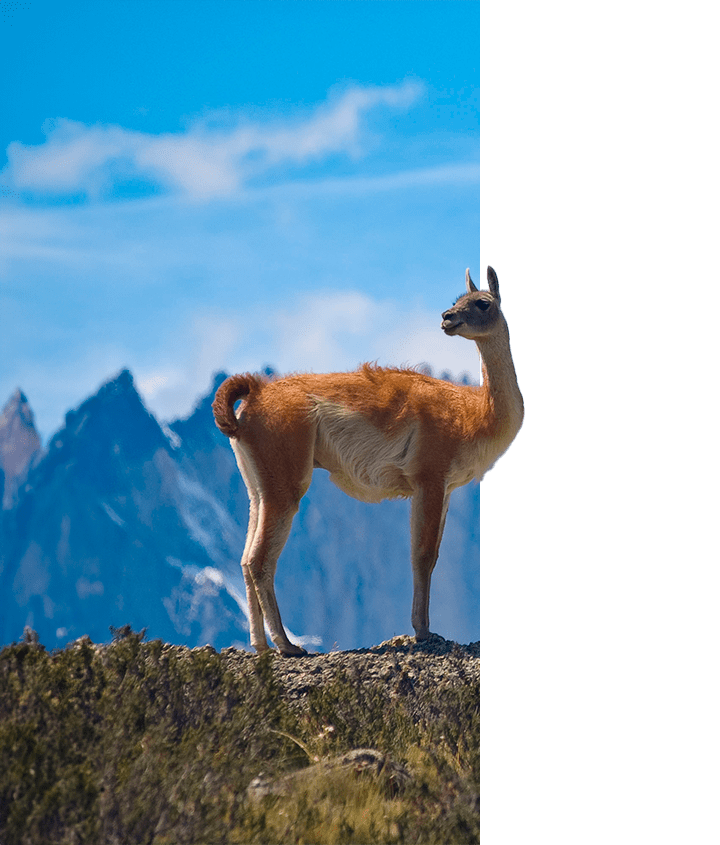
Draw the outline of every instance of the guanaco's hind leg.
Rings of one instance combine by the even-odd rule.
[[[420,487],[413,496],[411,508],[411,532],[413,583],[412,624],[415,631],[417,641],[427,639],[430,633],[429,624],[429,604],[431,575],[437,561],[448,505],[449,495],[443,486],[435,484]]]
[[[296,502],[279,504],[278,502],[263,498],[260,502],[257,526],[252,546],[249,552],[247,563],[243,568],[250,578],[273,643],[284,656],[301,656],[307,653],[304,649],[290,642],[283,627],[274,589],[274,579],[278,557],[284,547],[290,532],[294,515],[298,511],[299,495]]]
[[[249,614],[250,636],[251,644],[257,653],[261,653],[269,649],[265,634],[262,611],[257,593],[248,563],[251,550],[254,544],[258,521],[259,503],[258,499],[248,487],[250,498],[250,513],[244,553],[241,564],[245,583]]]
[[[300,500],[309,486],[312,470],[310,450],[306,450],[307,460],[288,469],[280,485],[276,478],[271,485],[263,477],[262,467],[258,467],[252,455],[236,441],[231,441],[250,499],[250,515],[246,540],[242,561],[250,618],[251,645],[259,653],[268,649],[264,626],[266,624],[273,642],[284,656],[300,656],[308,652],[290,642],[283,627],[274,589],[274,579],[278,558],[287,540]]]
[[[246,594],[248,605],[251,644],[257,653],[261,653],[269,649],[264,628],[262,611],[249,565],[250,555],[254,546],[257,532],[260,507],[260,488],[252,462],[235,441],[231,439],[231,445],[248,493],[250,507],[248,525],[241,565],[246,588]]]
[[[309,425],[295,441],[294,460],[282,462],[282,474],[273,473],[272,466],[277,456],[287,451],[287,444],[282,440],[264,443],[264,449],[253,451],[247,443],[232,438],[230,442],[250,498],[250,516],[242,561],[250,618],[250,641],[257,652],[267,651],[268,645],[265,636],[265,624],[280,653],[286,656],[300,656],[308,652],[290,642],[283,626],[275,594],[275,571],[278,559],[287,541],[295,514],[312,478],[314,429]]]

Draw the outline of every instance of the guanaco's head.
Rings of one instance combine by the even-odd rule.
[[[442,330],[449,335],[457,335],[470,339],[481,339],[493,333],[503,321],[500,309],[500,297],[498,279],[493,267],[488,267],[487,272],[489,291],[480,291],[473,282],[468,269],[466,273],[466,281],[467,293],[459,297],[453,306],[442,314]]]

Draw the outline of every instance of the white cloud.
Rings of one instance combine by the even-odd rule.
[[[317,372],[351,369],[366,361],[374,361],[387,366],[406,366],[429,365],[437,375],[445,370],[458,377],[467,371],[476,382],[480,377],[477,349],[473,344],[446,337],[440,329],[440,316],[419,305],[412,305],[392,299],[376,299],[358,291],[339,290],[310,292],[297,300],[292,309],[275,314],[273,330],[264,349],[269,360],[282,372],[305,370]],[[259,343],[255,339],[253,346],[258,349]]]
[[[346,91],[343,95],[318,109],[312,119],[288,129],[281,128],[267,134],[266,147],[269,159],[277,161],[287,159],[299,161],[336,151],[359,152],[360,121],[363,113],[379,105],[384,105],[396,108],[406,108],[418,97],[422,89],[418,83],[407,82],[400,86],[353,88]]]
[[[408,81],[400,85],[381,87],[352,87],[318,107],[309,115],[264,123],[250,123],[237,116],[221,125],[207,117],[194,123],[183,133],[152,135],[110,125],[89,126],[63,118],[46,122],[47,141],[35,146],[14,142],[7,148],[8,164],[2,174],[5,184],[21,190],[59,194],[86,194],[96,198],[117,182],[130,177],[144,179],[163,189],[196,199],[235,196],[248,178],[282,163],[301,163],[334,153],[357,155],[363,151],[362,118],[373,108],[384,105],[396,109],[408,107],[419,95],[422,89],[418,83]]]
[[[360,362],[349,363],[349,359],[359,337],[367,338],[367,334],[374,335],[382,321],[382,305],[360,292],[339,290],[306,294],[289,310],[284,310],[277,314],[274,321],[272,344],[277,351],[279,365],[285,370],[310,369],[320,371],[338,367],[339,360],[346,362],[341,366],[352,366]]]
[[[142,137],[136,133],[114,126],[87,126],[78,122],[62,118],[54,121],[47,121],[43,128],[48,139],[43,145],[29,146],[13,141],[7,148],[8,164],[3,173],[4,181],[20,189],[58,193],[73,193],[84,190],[93,195],[109,177],[106,168],[111,162],[133,157]]]

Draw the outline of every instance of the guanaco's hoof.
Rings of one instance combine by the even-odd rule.
[[[278,649],[281,656],[286,657],[303,657],[308,655],[308,652],[304,649],[300,647],[296,646],[292,646],[292,650]]]

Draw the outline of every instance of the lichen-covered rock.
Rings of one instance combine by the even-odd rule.
[[[393,796],[402,791],[412,779],[410,772],[405,768],[375,749],[364,748],[352,750],[333,759],[324,760],[274,780],[261,773],[249,785],[247,791],[248,798],[252,801],[257,802],[268,796],[288,796],[306,787],[318,776],[326,780],[341,773],[352,772],[358,775],[373,777],[380,783],[387,794]]]

